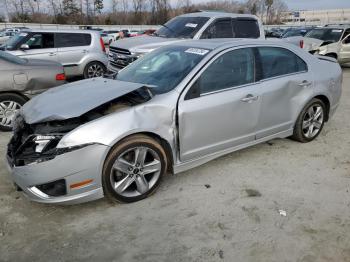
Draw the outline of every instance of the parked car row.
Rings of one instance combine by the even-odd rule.
[[[146,30],[137,31],[121,30],[111,30],[103,31],[101,32],[101,36],[103,40],[106,45],[110,45],[113,42],[124,38],[140,36],[145,35],[149,35],[153,34],[156,30],[150,29]]]

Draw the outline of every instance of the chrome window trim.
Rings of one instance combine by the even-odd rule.
[[[304,74],[302,73],[306,73],[309,71],[301,71],[299,72],[298,72],[282,75],[270,78],[263,79],[261,80],[246,84],[227,88],[201,94],[200,97],[204,96],[221,92],[226,91],[228,91],[236,89],[242,88],[253,85],[261,83],[272,80],[278,79],[283,77],[287,77],[295,75]]]
[[[184,86],[181,92],[181,97],[180,95],[179,101],[186,101],[185,97],[193,85],[205,70],[220,56],[228,52],[235,50],[246,48],[257,48],[262,47],[281,48],[287,50],[291,52],[302,60],[306,65],[307,70],[282,75],[269,78],[262,79],[251,83],[233,87],[229,87],[224,89],[214,91],[201,94],[197,98],[207,95],[226,91],[241,88],[255,84],[280,78],[294,75],[307,73],[310,71],[310,67],[308,63],[305,59],[301,57],[292,49],[278,45],[278,43],[275,45],[253,45],[255,44],[244,46],[245,45],[240,45],[233,47],[223,49],[218,52],[211,57],[209,59],[198,71],[194,73],[194,75]],[[256,77],[256,69],[254,73]],[[188,99],[191,100],[193,99]]]

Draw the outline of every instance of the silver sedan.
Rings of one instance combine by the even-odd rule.
[[[49,88],[57,86],[65,83],[65,76],[63,66],[56,62],[42,60],[26,59],[18,57],[0,50],[0,74],[1,78],[0,87],[0,130],[4,131],[8,131],[12,130],[12,119],[16,112],[34,95],[41,93]]]
[[[304,143],[314,140],[337,109],[341,95],[342,72],[337,62],[332,58],[312,56],[301,49],[281,42],[253,40],[222,40],[193,40],[155,50],[141,58],[112,77],[81,81],[52,89],[28,102],[23,108],[14,123],[14,134],[8,146],[7,158],[14,182],[31,199],[38,202],[68,204],[90,201],[106,196],[114,201],[129,202],[141,200],[155,191],[166,173],[179,173],[231,152],[276,138],[291,137],[295,140]]]

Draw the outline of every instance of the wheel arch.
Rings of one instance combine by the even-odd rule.
[[[173,174],[174,157],[172,149],[169,142],[165,139],[159,135],[155,133],[147,131],[143,132],[138,132],[130,134],[126,135],[128,136],[123,137],[112,146],[106,156],[106,159],[112,151],[114,147],[120,143],[124,140],[136,135],[144,135],[149,137],[153,139],[159,143],[163,148],[166,154],[166,155],[168,162],[168,171],[172,173]]]
[[[15,90],[9,90],[5,91],[0,91],[0,95],[17,95],[28,101],[29,101],[30,98],[24,95],[20,92]]]
[[[326,108],[326,113],[325,117],[326,115],[325,119],[326,123],[329,119],[330,107],[330,102],[327,96],[323,95],[318,95],[313,98],[315,98],[320,100],[325,104]]]

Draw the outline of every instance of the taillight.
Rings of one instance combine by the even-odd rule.
[[[57,74],[56,76],[56,80],[61,81],[67,80],[66,79],[66,77],[64,73],[60,73],[62,74]]]
[[[300,48],[303,48],[304,46],[304,40],[300,40],[299,44]]]
[[[105,46],[103,40],[101,36],[100,41],[101,47],[103,52],[106,52]]]

